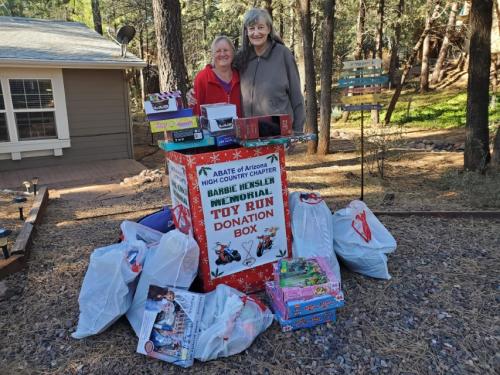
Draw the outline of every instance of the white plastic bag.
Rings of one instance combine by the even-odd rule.
[[[346,265],[351,270],[367,276],[383,279],[390,279],[391,277],[388,271],[386,254],[393,252],[396,248],[396,241],[390,233],[371,211],[363,201],[354,200],[345,208],[337,211],[333,216],[333,244],[335,252]]]
[[[124,314],[129,308],[132,302],[133,294],[133,283],[140,272],[147,248],[146,243],[129,234],[126,240],[116,244],[96,249],[91,255],[89,265],[81,287],[79,298],[80,315],[77,330],[72,334],[73,338],[79,339],[102,332]],[[131,222],[123,222],[121,226],[123,233],[138,233],[144,230],[142,225]]]
[[[123,221],[120,227],[125,241],[141,240],[150,245],[160,241],[163,233],[158,231],[139,223],[130,221]]]
[[[316,193],[293,192],[289,196],[289,202],[293,240],[292,245],[292,251],[293,257],[299,257],[308,258],[320,256],[326,258],[331,268],[340,283],[341,280],[340,269],[333,247],[332,218],[332,213],[322,198]]]
[[[268,328],[272,324],[273,315],[269,309],[260,302],[224,284],[219,284],[215,291],[207,294],[205,298],[205,305],[200,326],[200,335],[195,350],[195,358],[201,361],[207,361],[221,357],[227,357],[241,352],[249,347],[257,336]]]
[[[133,328],[137,336],[139,336],[142,323],[145,304],[150,284],[162,287],[170,286],[182,289],[188,289],[193,281],[198,271],[199,253],[199,249],[198,245],[192,236],[183,233],[176,229],[162,235],[159,243],[149,249],[139,281],[132,304],[127,313],[127,317]]]

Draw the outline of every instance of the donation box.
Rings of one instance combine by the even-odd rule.
[[[200,248],[200,262],[199,275],[204,292],[212,291],[219,284],[225,284],[247,293],[265,289],[265,281],[273,280],[273,263],[283,257],[291,256],[291,236],[285,166],[284,149],[282,145],[269,145],[269,146],[250,148],[237,148],[201,153],[195,149],[187,150],[181,152],[173,151],[167,153],[170,187],[173,206],[183,205],[188,209],[194,236]]]

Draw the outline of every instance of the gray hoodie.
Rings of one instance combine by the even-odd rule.
[[[304,103],[297,66],[294,58],[289,49],[281,44],[273,42],[270,48],[260,57],[252,51],[245,69],[240,72],[240,81],[243,113],[245,117],[280,114],[289,114],[293,121],[293,130],[302,132],[304,127],[305,119]]]

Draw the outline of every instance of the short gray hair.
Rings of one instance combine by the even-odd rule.
[[[235,54],[235,47],[233,43],[230,38],[224,35],[220,35],[215,37],[211,45],[211,50],[212,66],[214,63],[213,59],[214,61],[215,48],[216,44],[220,42],[220,41],[224,41],[228,43],[231,48],[233,52],[233,58]]]

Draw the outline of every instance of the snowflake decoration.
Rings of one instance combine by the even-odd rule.
[[[254,156],[259,156],[263,153],[262,152],[259,147],[255,147],[253,151]]]
[[[197,178],[196,173],[190,173],[189,176],[190,181],[196,181]]]
[[[189,155],[188,157],[187,155],[187,164],[190,168],[191,167],[195,164],[195,160],[194,157]]]
[[[258,277],[261,279],[263,279],[265,276],[263,272],[261,271],[259,272],[258,273]]]
[[[233,160],[237,160],[241,158],[242,157],[241,152],[241,151],[237,149],[238,150],[236,150],[232,153],[233,159]]]
[[[194,205],[199,205],[200,201],[198,197],[194,197],[193,199],[192,197],[192,201]]]
[[[219,162],[219,154],[215,153],[213,153],[210,157],[210,159],[213,165],[214,164],[215,164]]]
[[[282,195],[287,195],[288,191],[289,190],[285,187],[282,187]]]
[[[245,279],[242,277],[238,277],[236,281],[241,284],[244,284],[245,283]]]
[[[203,265],[207,265],[209,262],[207,258],[203,258],[202,261]]]

